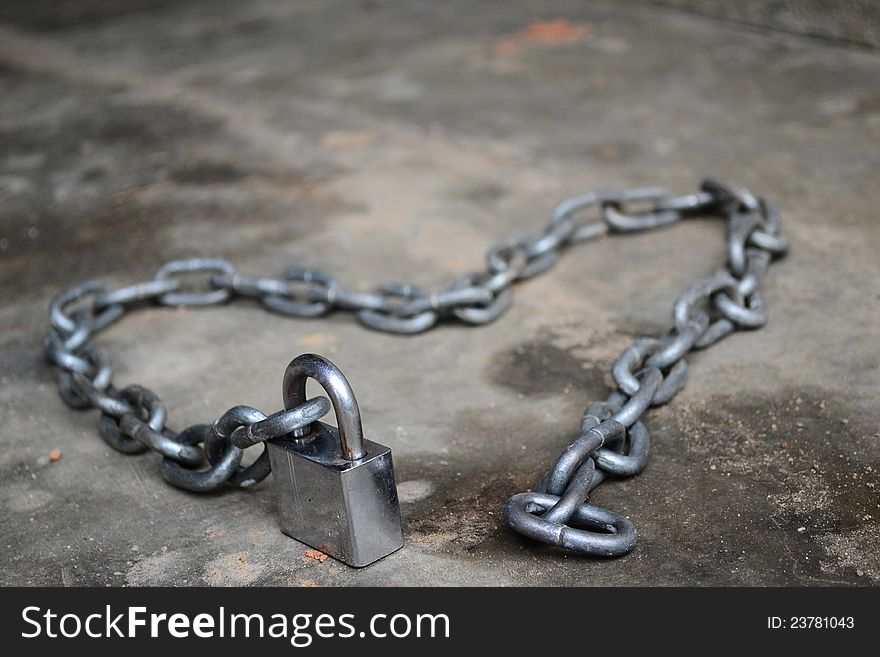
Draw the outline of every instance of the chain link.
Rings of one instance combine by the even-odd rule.
[[[281,436],[299,436],[330,410],[330,402],[323,396],[270,416],[248,406],[235,406],[211,425],[194,425],[177,434],[166,426],[166,408],[155,394],[140,386],[115,389],[109,359],[90,339],[130,311],[146,305],[203,306],[225,303],[236,297],[257,299],[269,311],[297,317],[320,317],[338,310],[350,311],[368,328],[399,334],[420,334],[447,320],[476,325],[493,321],[510,306],[513,285],[549,270],[568,246],[614,233],[630,233],[664,227],[694,216],[719,216],[727,221],[727,267],[692,284],[673,305],[673,327],[665,337],[640,337],[624,350],[611,369],[617,388],[605,401],[590,404],[582,417],[579,433],[533,490],[512,496],[503,509],[510,528],[534,540],[591,555],[616,556],[628,553],[636,543],[636,528],[627,517],[588,503],[589,493],[609,476],[630,477],[645,469],[651,437],[641,418],[653,406],[669,403],[687,382],[688,367],[684,357],[693,350],[705,348],[737,330],[758,328],[767,321],[766,306],[758,290],[772,260],[785,254],[790,244],[780,231],[781,221],[777,206],[740,187],[707,179],[696,194],[670,197],[661,187],[594,192],[561,201],[540,233],[507,239],[488,249],[485,269],[463,276],[448,287],[433,293],[405,283],[385,283],[370,291],[347,290],[333,277],[316,269],[288,268],[275,278],[240,275],[229,261],[205,257],[166,263],[151,281],[111,290],[92,280],[63,291],[50,305],[50,328],[45,341],[47,359],[58,368],[58,388],[63,401],[74,409],[98,408],[100,436],[114,449],[128,455],[152,450],[162,455],[162,476],[172,485],[192,491],[211,491],[223,486],[248,487],[264,479],[271,472],[266,449],[249,466],[241,466],[244,449]]]

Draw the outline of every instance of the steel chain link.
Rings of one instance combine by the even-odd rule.
[[[653,406],[668,403],[686,384],[688,370],[684,357],[693,350],[708,347],[736,330],[758,328],[767,321],[766,306],[758,289],[771,261],[787,252],[789,241],[782,235],[780,213],[773,204],[737,186],[707,179],[696,194],[671,197],[660,187],[595,192],[561,201],[540,234],[507,239],[488,250],[485,270],[465,275],[445,289],[433,293],[405,283],[385,283],[368,292],[346,289],[331,275],[312,269],[288,268],[275,278],[240,275],[226,259],[200,258],[168,262],[151,281],[111,290],[92,280],[60,293],[50,305],[50,328],[45,341],[47,359],[58,368],[58,388],[63,401],[75,409],[94,408],[100,410],[100,436],[113,448],[128,455],[152,449],[162,455],[162,474],[170,484],[192,491],[210,491],[222,486],[249,487],[271,472],[266,450],[248,466],[242,466],[243,449],[284,435],[299,435],[331,409],[323,396],[270,416],[247,406],[233,407],[212,425],[194,425],[177,434],[166,426],[166,409],[155,394],[139,385],[116,390],[108,357],[91,339],[130,311],[146,305],[203,306],[224,303],[235,297],[254,298],[269,311],[297,317],[319,317],[340,309],[350,311],[368,328],[399,334],[421,333],[448,319],[474,325],[492,322],[510,306],[513,285],[549,270],[566,247],[613,233],[637,232],[666,226],[692,216],[718,216],[727,220],[727,267],[695,282],[681,294],[673,306],[673,328],[663,338],[640,337],[624,350],[611,371],[618,388],[603,402],[592,403],[584,413],[578,434],[533,491],[516,494],[505,504],[504,513],[510,528],[537,541],[591,555],[614,556],[630,552],[636,541],[636,528],[627,517],[588,503],[588,493],[608,477],[630,477],[644,470],[651,440],[641,417]],[[597,210],[592,221],[581,218],[590,207]]]

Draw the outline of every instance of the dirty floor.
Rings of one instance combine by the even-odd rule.
[[[879,262],[880,53],[724,23],[643,4],[600,2],[281,2],[119,0],[111,2],[8,2],[0,12],[0,583],[46,585],[749,585],[876,584],[880,581]],[[552,273],[516,287],[513,306],[502,319],[482,329],[445,325],[422,337],[400,338],[366,331],[345,313],[318,320],[286,320],[246,303],[205,310],[151,310],[129,316],[99,339],[114,361],[117,385],[142,383],[166,401],[172,428],[212,420],[237,403],[278,411],[282,371],[291,357],[308,350],[323,353],[342,366],[358,395],[367,437],[393,447],[407,546],[371,567],[358,571],[316,556],[279,532],[270,480],[248,491],[196,496],[165,485],[155,455],[123,456],[98,438],[96,412],[71,412],[60,400],[40,349],[51,295],[87,277],[117,285],[148,279],[166,260],[203,254],[230,258],[244,274],[274,273],[289,265],[325,269],[355,288],[400,279],[436,288],[481,265],[485,247],[501,238],[538,229],[557,200],[597,187],[655,185],[689,193],[708,175],[731,179],[779,202],[793,247],[789,258],[773,266],[763,288],[771,319],[762,331],[740,333],[691,358],[690,385],[671,404],[648,415],[653,457],[642,476],[601,486],[592,501],[632,517],[640,533],[637,549],[619,560],[592,560],[536,547],[506,529],[500,511],[508,495],[530,488],[573,436],[587,402],[607,396],[612,358],[636,336],[666,331],[678,291],[723,262],[723,225],[695,220],[647,235],[618,236],[572,249]]]

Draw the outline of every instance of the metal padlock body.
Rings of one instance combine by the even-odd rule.
[[[305,380],[312,377],[326,389],[336,412],[339,429],[321,422],[314,423],[306,436],[277,438],[267,443],[281,519],[281,529],[286,534],[352,566],[363,567],[399,549],[403,544],[399,507],[390,448],[363,438],[358,408],[348,383],[336,367],[321,356],[306,354],[293,360],[285,373],[284,392],[285,408],[291,408],[305,401]]]

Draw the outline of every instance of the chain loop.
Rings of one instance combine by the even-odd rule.
[[[641,190],[633,190],[628,193],[623,193],[616,199],[603,203],[602,208],[602,218],[612,231],[622,233],[642,231],[666,226],[681,221],[682,214],[679,210],[659,207],[659,204],[666,195],[666,191],[660,188],[648,188]],[[652,208],[643,212],[631,212],[625,209],[627,204],[635,202],[648,202]]]
[[[604,445],[620,439],[625,435],[626,429],[622,424],[613,420],[607,420],[600,423],[596,421],[596,426],[583,429],[581,435],[560,455],[542,487],[544,491],[553,494],[561,495],[574,473],[585,461],[591,454]]]
[[[413,285],[398,283],[387,283],[379,286],[376,291],[387,300],[387,304],[383,310],[363,309],[356,314],[362,324],[371,328],[397,334],[413,334],[423,332],[433,327],[437,323],[438,315],[434,310],[425,310],[408,316],[402,315],[400,311],[407,312],[407,302],[422,299],[429,296],[426,291]],[[395,303],[401,299],[405,303]]]
[[[162,454],[162,475],[170,484],[193,492],[252,486],[270,474],[267,449],[249,465],[241,466],[244,449],[284,436],[300,436],[329,411],[331,403],[322,396],[269,416],[250,406],[234,406],[211,425],[196,424],[177,434],[165,427],[166,409],[153,392],[139,386],[115,389],[109,360],[91,339],[129,311],[148,304],[198,306],[223,303],[235,297],[253,298],[270,311],[297,317],[319,317],[339,309],[353,312],[366,327],[397,334],[421,333],[448,319],[482,325],[499,317],[511,303],[513,285],[550,269],[567,247],[612,233],[626,233],[663,227],[693,216],[718,215],[727,221],[727,266],[686,288],[674,303],[671,330],[663,337],[638,337],[615,361],[611,373],[616,386],[606,400],[590,404],[581,418],[579,432],[532,491],[512,496],[503,510],[510,527],[526,537],[588,555],[615,556],[629,552],[636,543],[636,530],[630,519],[587,503],[588,494],[609,477],[631,477],[646,467],[651,439],[642,417],[652,407],[669,402],[687,384],[687,353],[707,347],[739,329],[760,328],[767,320],[766,306],[759,289],[772,260],[787,253],[789,241],[781,232],[781,217],[777,206],[741,187],[709,179],[696,193],[671,197],[661,188],[597,191],[564,200],[555,207],[546,225],[538,234],[514,236],[489,248],[484,270],[462,276],[450,286],[433,293],[405,283],[386,283],[371,291],[346,290],[334,277],[314,269],[288,268],[278,277],[242,276],[229,261],[213,258],[178,259],[163,266],[151,281],[110,290],[92,280],[60,293],[50,304],[45,349],[47,359],[58,368],[58,388],[63,401],[74,409],[98,408],[100,436],[116,450],[130,455],[150,449]]]
[[[230,438],[233,444],[242,449],[304,429],[327,414],[332,406],[326,397],[317,397],[291,409],[278,412],[268,417],[248,407],[235,407],[215,423],[215,433]],[[253,415],[241,417],[229,414],[238,409],[246,409]],[[263,417],[257,418],[256,412]]]
[[[174,433],[167,430],[158,431],[129,413],[120,417],[118,424],[120,431],[125,435],[138,441],[167,458],[172,459],[183,464],[193,466],[199,465],[203,460],[202,450],[196,446],[178,442]]]
[[[49,312],[51,325],[62,339],[74,333],[84,322],[74,320],[66,311],[68,306],[82,299],[99,295],[104,289],[102,284],[96,281],[87,281],[68,289],[60,294],[51,302]]]
[[[162,280],[155,280],[116,289],[112,291],[102,292],[95,298],[95,309],[100,310],[118,307],[133,306],[144,302],[157,300],[165,295],[178,291],[181,287],[181,281],[176,278],[167,278]]]
[[[641,472],[647,464],[648,454],[650,444],[649,433],[642,422],[638,421],[627,431],[628,453],[613,450],[609,447],[604,447],[596,451],[595,459],[597,466],[608,473],[623,477],[631,477]]]
[[[164,281],[200,273],[205,274],[217,273],[231,275],[235,274],[235,267],[228,261],[215,258],[195,258],[173,261],[165,264],[157,273],[155,277],[155,281]],[[158,299],[161,304],[171,306],[202,306],[219,304],[227,301],[232,297],[229,289],[215,287],[211,276],[207,280],[207,290],[201,291],[172,291],[159,295]]]
[[[138,440],[124,431],[120,425],[123,417],[133,417],[145,423],[148,428],[157,433],[162,432],[164,427],[167,413],[165,407],[154,393],[140,386],[129,386],[121,391],[119,395],[120,400],[128,404],[135,412],[122,414],[118,417],[102,412],[99,423],[100,434],[106,443],[116,450],[128,454],[134,454],[144,452],[150,447],[149,443]]]
[[[235,431],[266,420],[266,416],[256,409],[245,406],[236,406],[229,410],[214,423],[212,431],[207,437],[204,444],[205,454],[211,469],[224,467],[224,458],[231,459],[227,455],[235,450],[244,450],[231,439]],[[225,482],[233,486],[245,488],[252,486],[268,476],[271,469],[268,452],[265,446],[260,455],[251,465],[244,467],[239,465],[231,470]]]
[[[640,338],[625,350],[614,364],[612,370],[612,375],[619,388],[628,395],[634,395],[640,390],[640,384],[633,372],[635,368],[641,366],[647,357],[657,353],[666,347],[669,343],[662,340],[653,338]],[[659,405],[667,403],[685,386],[687,379],[687,362],[679,359],[673,366],[658,388],[652,401],[652,405]]]
[[[578,506],[569,519],[570,525],[559,524],[546,520],[538,514],[556,505],[560,497],[545,493],[527,492],[513,495],[504,506],[504,515],[511,528],[521,534],[534,540],[587,555],[609,557],[625,555],[635,546],[637,536],[635,527],[629,519],[611,511],[586,504]]]
[[[80,356],[71,356],[71,360],[66,362],[74,367],[67,368],[63,367],[59,370],[57,384],[62,398],[69,407],[76,409],[88,408],[90,404],[89,396],[92,389],[97,393],[109,387],[112,374],[112,370],[106,353],[99,347],[91,342],[82,347]],[[84,383],[79,384],[75,383],[75,377],[79,377]]]
[[[488,302],[483,304],[475,304],[469,307],[461,307],[453,309],[452,314],[460,320],[468,324],[475,325],[485,324],[493,321],[507,309],[512,299],[512,290],[504,289],[497,293],[490,293]],[[489,276],[486,272],[478,272],[462,277],[457,284],[464,287],[473,286],[480,287],[484,285]]]
[[[243,455],[243,450],[228,443],[225,450],[218,460],[210,464],[208,468],[203,470],[196,470],[185,467],[176,461],[166,456],[162,460],[161,470],[164,479],[173,486],[194,492],[206,492],[215,490],[221,486],[236,473]],[[211,425],[194,425],[181,432],[176,438],[181,442],[189,446],[207,445],[209,439],[215,435]]]
[[[111,385],[102,390],[96,387],[93,381],[79,373],[62,371],[59,374],[59,390],[63,399],[68,402],[67,395],[72,395],[86,403],[74,408],[85,408],[92,407],[113,418],[117,418],[125,414],[136,414],[134,407],[122,398],[120,392]]]
[[[266,308],[282,314],[300,317],[316,317],[327,314],[332,308],[333,292],[337,286],[336,280],[320,271],[297,268],[288,268],[282,273],[282,277],[287,284],[263,291],[261,301]],[[305,284],[304,292],[297,294],[294,290],[295,284]]]

